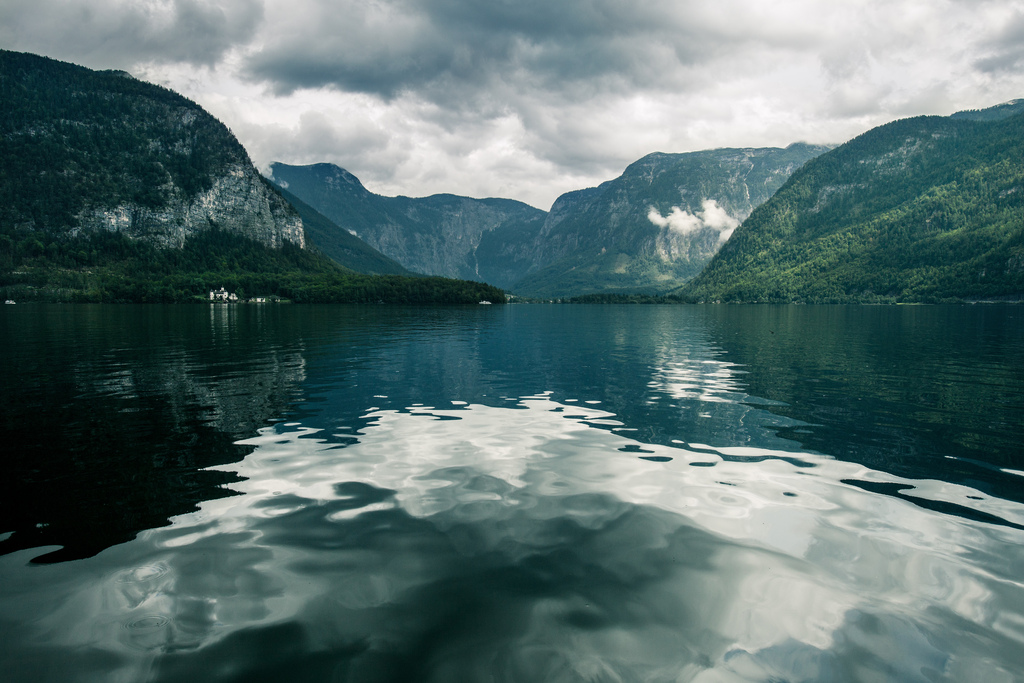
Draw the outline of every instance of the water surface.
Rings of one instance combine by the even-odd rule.
[[[12,681],[1020,681],[1024,667],[1024,318],[1018,307],[527,306],[440,308],[253,306],[19,306],[0,309],[0,334],[9,363],[1,378],[5,475],[0,482],[0,667]]]

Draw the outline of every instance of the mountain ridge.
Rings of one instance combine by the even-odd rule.
[[[162,246],[180,248],[188,237],[215,227],[251,238],[275,249],[287,241],[303,248],[305,239],[300,216],[252,166],[247,153],[227,127],[191,100],[165,88],[140,81],[121,71],[100,72],[36,55],[0,50],[0,94],[4,115],[0,119],[0,226],[9,231],[32,229],[69,236],[101,230],[118,232]]]
[[[829,146],[794,143],[785,148],[722,148],[682,153],[653,152],[630,164],[621,175],[596,187],[559,197],[570,206],[545,226],[541,234],[553,256],[545,265],[516,283],[515,292],[536,296],[566,296],[601,293],[662,293],[697,274],[728,237],[728,232],[777,189],[790,174],[811,158],[827,150]]]
[[[305,231],[312,246],[337,263],[358,273],[377,275],[410,275],[414,274],[395,261],[387,257],[347,231],[342,229],[304,202],[284,188],[278,188],[282,195],[298,212],[303,221]]]
[[[962,116],[924,116],[898,120],[871,130],[806,164],[768,201],[755,210],[699,276],[674,292],[695,301],[919,302],[1017,297],[1024,294],[1024,115],[1003,105]]]
[[[528,296],[568,296],[581,293],[617,291],[665,291],[687,277],[692,277],[720,246],[723,233],[736,225],[804,162],[829,147],[796,142],[786,148],[729,148],[677,154],[654,152],[629,165],[622,175],[594,187],[571,191],[558,197],[547,212],[513,200],[497,198],[476,199],[450,194],[437,194],[422,198],[388,197],[369,192],[351,172],[329,163],[297,166],[276,162],[270,166],[270,180],[302,199],[342,228],[354,232],[378,250],[414,271],[483,280]]]
[[[487,284],[413,276],[346,233],[324,245],[325,249],[309,249],[300,212],[254,168],[244,148],[226,126],[195,103],[170,90],[132,78],[123,72],[102,72],[32,54],[0,51],[0,290],[4,299],[46,302],[209,302],[209,290],[225,288],[238,297],[283,298],[296,302],[407,303],[504,303],[504,293]],[[331,251],[340,259],[380,275],[361,275],[323,255]],[[309,210],[314,232],[322,228],[321,219]]]
[[[379,251],[410,270],[427,274],[487,281],[502,287],[510,284],[509,278],[502,275],[503,264],[479,260],[477,250],[485,234],[501,228],[513,232],[540,228],[545,212],[515,200],[500,198],[479,199],[444,193],[418,198],[402,196],[388,197],[371,192],[350,172],[333,164],[324,163],[300,166],[274,162],[270,167],[270,181],[284,188],[317,210],[343,230],[350,231]]]

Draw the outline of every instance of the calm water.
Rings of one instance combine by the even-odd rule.
[[[0,677],[5,681],[383,681],[1022,681],[1024,675],[1024,307],[506,306],[427,309],[283,306],[19,306],[2,307],[0,534]]]

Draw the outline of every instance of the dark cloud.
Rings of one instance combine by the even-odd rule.
[[[95,68],[110,67],[126,68],[144,62],[192,64],[198,66],[212,66],[218,63],[232,47],[252,40],[263,21],[264,9],[262,0],[154,0],[139,2],[108,0],[86,3],[69,0],[5,0],[0,6],[0,39],[6,47],[39,53],[61,59],[83,62]]]
[[[991,45],[992,50],[990,54],[983,58],[976,61],[975,66],[980,70],[987,73],[993,73],[1020,70],[1024,65],[1024,13],[1018,12],[1003,28]]]
[[[334,161],[374,184],[376,191],[417,195],[439,192],[513,196],[543,207],[562,191],[600,183],[651,150],[684,151],[714,147],[786,145],[797,139],[836,143],[899,116],[954,111],[1021,96],[1024,68],[1024,16],[1020,0],[877,0],[762,2],[752,0],[189,0],[0,0],[0,47],[34,52],[96,68],[122,68],[191,96],[231,125],[258,163]]]
[[[281,94],[304,88],[328,87],[391,98],[402,92],[416,92],[433,100],[470,96],[479,88],[501,86],[573,92],[574,87],[596,88],[674,87],[680,65],[699,63],[724,49],[722,30],[697,16],[690,22],[683,21],[674,3],[649,3],[638,6],[615,0],[523,0],[519,2],[480,2],[476,0],[390,0],[369,4],[353,0],[334,2],[309,1],[248,62],[244,71],[250,79],[268,82]]]
[[[296,164],[318,163],[327,159],[337,159],[360,170],[361,180],[374,179],[393,173],[394,169],[409,159],[410,151],[398,145],[389,131],[379,124],[365,118],[349,117],[339,120],[321,112],[309,111],[302,114],[295,127],[243,124],[234,132],[246,139],[251,154],[258,164],[265,166],[271,161],[283,159]]]

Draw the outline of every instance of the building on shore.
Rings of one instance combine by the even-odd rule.
[[[222,287],[218,290],[209,290],[209,300],[212,302],[221,302],[234,303],[238,301],[238,297],[235,293],[226,291],[224,287]]]

